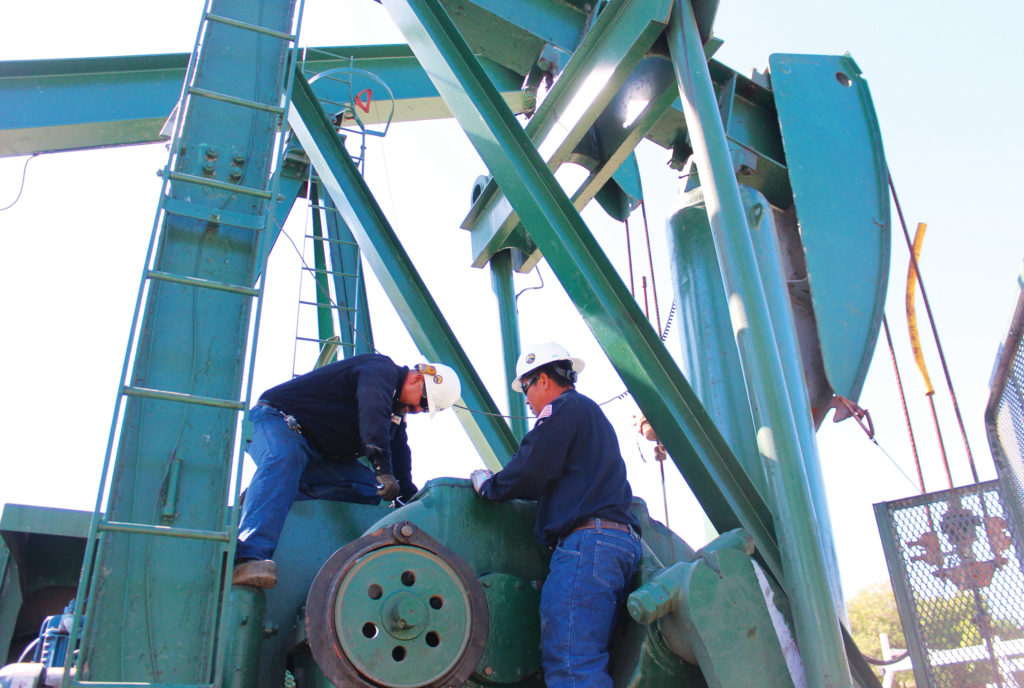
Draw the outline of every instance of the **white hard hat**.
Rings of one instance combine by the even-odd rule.
[[[423,363],[415,366],[415,370],[424,376],[424,389],[428,403],[428,409],[431,416],[450,407],[461,397],[461,384],[459,378],[454,369],[446,365],[438,363]]]
[[[511,388],[517,392],[522,392],[521,380],[526,374],[547,364],[558,361],[569,361],[573,372],[578,373],[583,370],[585,365],[584,361],[578,358],[571,357],[565,348],[554,342],[531,344],[524,349],[517,362],[515,379],[511,383]]]

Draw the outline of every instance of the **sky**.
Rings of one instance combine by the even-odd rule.
[[[770,53],[852,54],[868,81],[882,132],[887,159],[907,221],[929,223],[920,265],[980,475],[985,480],[995,476],[982,422],[991,368],[1013,307],[1024,248],[1016,181],[1024,134],[1012,113],[1020,112],[1024,4],[997,0],[975,14],[952,0],[842,3],[807,0],[726,0],[720,5],[714,33],[725,41],[716,58],[741,73],[766,67]],[[92,509],[139,281],[161,182],[154,173],[167,162],[163,144],[37,156],[0,159],[0,209],[15,201],[24,174],[24,188],[13,207],[0,213],[0,314],[5,344],[0,366],[0,421],[6,440],[0,459],[0,502]],[[394,125],[385,137],[369,141],[367,181],[498,405],[506,405],[497,313],[488,271],[471,268],[468,236],[460,228],[475,177],[487,171],[466,138],[451,121]],[[916,494],[915,471],[885,339],[877,348],[859,404],[871,412],[880,449],[851,421],[823,424],[819,445],[844,588],[848,596],[887,575],[871,504]],[[0,60],[185,52],[191,51],[202,3],[101,2],[88,4],[39,0],[6,8],[0,30]],[[311,366],[312,358],[295,346],[301,265],[290,243],[280,240],[271,258],[253,388],[255,393]],[[519,300],[523,342],[556,340],[587,361],[579,390],[601,402],[625,389],[544,263],[540,264],[544,288],[524,292]],[[928,490],[946,488],[924,389],[911,359],[903,307],[907,252],[894,210],[892,264],[887,309]],[[368,0],[308,0],[303,27],[304,45],[391,44],[402,39],[380,6]],[[410,419],[417,482],[444,475],[465,476],[481,463],[452,414]],[[664,150],[648,142],[639,149],[662,320],[673,298],[665,251],[665,218],[678,186]],[[627,398],[604,406],[617,431],[631,482],[657,519],[667,508],[651,446],[633,431],[634,404]],[[932,341],[924,339],[940,422],[956,486],[972,479]],[[368,288],[378,349],[405,364],[421,359],[379,287],[372,279]],[[669,465],[665,489],[670,526],[696,548],[708,539],[701,518],[678,473]],[[627,271],[622,226],[589,207],[583,217],[620,272]],[[630,221],[637,274],[646,264],[638,215]],[[295,211],[285,229],[301,247],[309,215]],[[536,272],[516,279],[518,290],[542,283]],[[666,345],[678,357],[677,332],[671,332]]]

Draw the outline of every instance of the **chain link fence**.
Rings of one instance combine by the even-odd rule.
[[[1024,688],[1024,560],[1018,533],[996,480],[874,505],[877,520],[918,687],[941,688]]]

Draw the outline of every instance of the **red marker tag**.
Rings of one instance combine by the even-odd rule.
[[[358,93],[355,98],[355,104],[365,113],[369,113],[370,105],[372,98],[372,89],[368,88]],[[365,95],[365,102],[362,100]]]

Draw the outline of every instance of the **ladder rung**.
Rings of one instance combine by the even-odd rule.
[[[123,395],[152,399],[171,401],[238,410],[244,410],[247,406],[242,402],[176,392],[137,387],[124,386],[121,391]]]
[[[98,530],[169,537],[227,542],[231,536],[228,532],[191,529],[123,522],[105,521],[97,525]]]
[[[266,218],[260,215],[224,210],[163,196],[163,207],[166,212],[199,220],[257,231],[263,230],[266,223]]]
[[[309,268],[302,268],[310,273],[321,274],[336,276],[341,276],[347,278],[357,278],[358,275],[350,273],[335,271],[325,269]]]
[[[207,12],[204,17],[208,20],[234,27],[289,41],[296,41],[296,35],[279,31],[254,24],[237,20]]]
[[[280,115],[284,114],[285,110],[281,107],[241,98],[226,94],[195,87],[188,87],[188,93],[214,100],[226,103],[263,111]]]
[[[343,311],[355,312],[357,310],[351,307],[335,305],[331,304],[329,307],[336,310]],[[325,305],[315,301],[299,300],[299,305],[308,305],[321,307],[325,307]]]
[[[303,238],[319,240],[325,242],[350,246],[358,248],[358,243],[352,241],[341,239],[334,239],[327,237],[318,237],[314,235],[308,234]]]
[[[148,278],[191,286],[241,294],[249,296],[259,296],[259,290],[251,287],[241,286],[199,278],[159,271],[150,270],[145,274]]]
[[[167,177],[172,180],[186,182],[206,186],[240,194],[254,196],[265,199],[270,199],[272,195],[269,191],[252,187],[231,184],[224,182],[195,175],[176,172],[168,172],[165,170],[161,170],[160,174]]]

